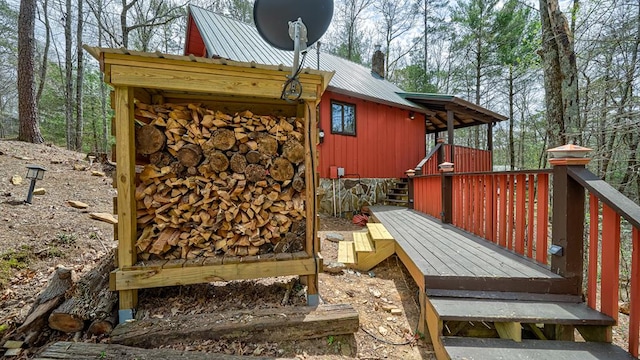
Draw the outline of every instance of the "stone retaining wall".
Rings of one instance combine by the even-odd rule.
[[[386,198],[388,188],[393,186],[397,180],[393,178],[369,178],[357,179],[351,178],[331,179],[321,178],[317,192],[318,196],[318,212],[333,215],[334,213],[334,183],[335,185],[335,212],[337,216],[346,217],[350,217],[355,213],[359,213],[362,206],[382,204]]]

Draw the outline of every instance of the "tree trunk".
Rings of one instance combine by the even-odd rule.
[[[34,33],[36,4],[35,0],[21,0],[20,7],[18,33],[18,98],[19,122],[20,124],[18,140],[36,143],[40,143],[44,142],[39,127],[37,119],[37,104],[35,100],[34,81],[34,54],[35,44]]]
[[[43,7],[43,12],[45,31],[45,42],[43,52],[42,63],[40,69],[40,73],[39,84],[37,89],[35,103],[39,104],[44,88],[49,60],[48,58],[49,50],[51,42],[51,28],[48,15],[48,0],[44,0],[42,7]]]
[[[82,151],[84,119],[83,118],[83,73],[84,71],[82,41],[83,43],[83,24],[84,20],[83,15],[83,6],[84,0],[78,0],[77,32],[76,34],[77,38],[76,44],[77,46],[77,65],[76,88],[76,119],[75,150]]]
[[[513,84],[514,86],[513,71],[513,67],[511,64],[509,67],[509,77],[508,81],[509,93],[509,142],[510,164],[510,170],[514,171],[515,167],[515,155],[514,132],[514,91]]]
[[[543,36],[542,47],[540,52],[543,62],[546,101],[549,139],[551,147],[566,144],[571,140],[575,141],[579,123],[578,80],[576,62],[576,57],[573,46],[573,37],[570,31],[566,17],[559,9],[557,0],[540,0],[540,10]]]
[[[72,13],[71,0],[65,0],[66,9],[64,30],[65,32],[65,112],[66,134],[66,143],[67,149],[73,149],[75,144],[73,133],[74,129],[73,122],[74,122],[73,115],[73,82],[72,77],[73,73],[72,52],[72,20],[71,15]]]

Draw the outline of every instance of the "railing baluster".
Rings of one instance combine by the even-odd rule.
[[[475,212],[476,210],[475,217],[475,232],[478,236],[485,237],[483,233],[482,218],[483,218],[485,206],[484,207],[483,187],[482,176],[478,175],[474,176],[475,180],[475,189],[476,205]]]
[[[528,192],[527,203],[528,204],[527,211],[527,257],[533,259],[533,248],[534,240],[533,236],[534,224],[534,207],[535,201],[534,197],[535,177],[533,174],[529,174],[527,184],[528,188]]]
[[[525,180],[526,178],[524,174],[520,174],[516,176],[516,182],[514,182],[516,189],[516,205],[515,218],[516,222],[515,241],[515,251],[520,254],[524,254],[524,243],[525,221],[525,193],[526,187]]]
[[[493,175],[484,175],[484,181],[485,187],[484,191],[485,197],[485,217],[484,221],[485,229],[485,236],[490,242],[495,242],[494,223],[495,219],[494,208],[494,202],[495,196],[493,182]]]
[[[499,229],[499,245],[506,247],[507,245],[507,195],[508,191],[507,184],[507,175],[500,175],[500,206]]]
[[[589,261],[588,268],[587,295],[587,304],[593,309],[597,309],[596,301],[597,295],[598,267],[599,241],[599,202],[596,196],[590,193],[589,206],[589,219],[590,223],[589,228],[589,252],[588,257]]]
[[[549,206],[549,178],[548,174],[538,174],[537,208],[537,217],[536,221],[537,225],[536,234],[536,260],[541,263],[546,264],[548,263],[547,251],[548,245],[548,228]]]
[[[606,314],[617,320],[618,316],[619,275],[620,245],[620,215],[614,210],[607,205],[603,203],[602,253],[601,301],[601,311]]]
[[[507,224],[507,237],[506,237],[508,249],[513,249],[514,246],[513,241],[513,234],[515,206],[516,205],[514,201],[515,197],[515,175],[508,175],[508,201]]]
[[[640,229],[635,227],[633,228],[632,243],[632,262],[630,278],[630,288],[631,292],[629,301],[630,305],[629,332],[629,351],[634,357],[638,357],[639,353],[640,329]]]

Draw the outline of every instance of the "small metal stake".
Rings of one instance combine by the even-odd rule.
[[[33,179],[31,179],[30,185],[27,196],[26,203],[31,204],[32,202],[33,196],[33,192],[35,188],[36,182],[37,181],[34,177]]]

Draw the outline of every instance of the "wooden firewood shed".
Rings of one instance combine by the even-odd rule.
[[[84,47],[99,63],[105,82],[113,87],[111,102],[115,115],[112,121],[112,133],[117,138],[112,154],[117,166],[113,184],[118,193],[114,201],[114,212],[119,217],[114,234],[118,242],[116,270],[111,273],[110,289],[119,292],[119,322],[130,319],[137,304],[137,289],[245,279],[297,275],[308,285],[308,304],[313,305],[318,303],[318,274],[322,267],[317,229],[317,105],[334,73],[304,69],[298,77],[302,88],[299,98],[294,101],[281,99],[282,89],[291,70],[284,66],[268,66],[224,60],[90,47]]]

